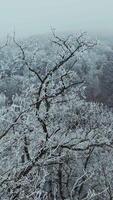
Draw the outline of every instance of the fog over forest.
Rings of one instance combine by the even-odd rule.
[[[113,20],[113,14],[112,10],[113,6],[113,0],[101,0],[97,1],[89,0],[47,0],[46,1],[42,0],[13,0],[9,1],[5,0],[0,0],[0,25],[1,31],[0,36],[4,37],[3,36],[7,34],[15,31],[19,37],[32,35],[37,34],[41,34],[50,33],[50,27],[56,28],[58,32],[71,31],[73,32],[78,31],[84,31],[94,33],[99,33],[103,35],[105,34],[109,34],[113,35],[113,28],[112,24]]]
[[[15,0],[7,1],[0,0],[0,106],[0,200],[113,200],[113,27],[112,23],[113,19],[113,0],[94,1],[86,0],[28,0]]]

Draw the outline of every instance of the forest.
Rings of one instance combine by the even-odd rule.
[[[15,33],[0,42],[0,148],[0,200],[113,200],[113,104],[113,45],[111,41],[107,39],[90,37],[86,32],[71,34],[59,34],[53,29],[52,34],[45,36],[34,36],[18,40]]]

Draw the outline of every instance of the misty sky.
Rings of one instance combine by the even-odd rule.
[[[57,31],[79,31],[104,32],[112,34],[113,32],[113,0],[0,0],[0,36],[2,36],[12,32],[15,30],[19,36],[27,36],[37,34],[46,33],[50,32],[50,27],[56,28]]]

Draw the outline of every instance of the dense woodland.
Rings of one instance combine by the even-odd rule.
[[[36,36],[21,40],[18,40],[15,35],[7,38],[6,42],[1,42],[0,49],[0,148],[0,200],[96,200],[113,200],[113,104],[113,44],[101,39],[93,39],[84,33],[70,35],[64,34],[59,35],[53,30],[51,36]]]

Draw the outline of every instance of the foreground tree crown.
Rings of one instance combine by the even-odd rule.
[[[112,134],[113,124],[113,115],[112,110],[103,105],[86,101],[89,89],[84,90],[89,80],[79,72],[78,66],[82,58],[88,55],[95,46],[95,42],[90,41],[83,32],[75,37],[73,35],[60,37],[53,31],[53,36],[50,43],[47,42],[46,50],[44,46],[44,39],[39,42],[31,40],[28,45],[27,41],[17,41],[14,35],[9,45],[9,40],[0,48],[1,54],[1,80],[0,89],[1,93],[0,108],[1,115],[0,126],[1,127],[0,134],[1,155],[0,174],[1,178],[0,183],[0,199],[20,200],[30,200],[34,199],[41,200],[58,200],[78,200],[101,199],[112,199],[112,175],[113,169],[112,165],[113,149],[113,138]],[[7,63],[5,68],[2,67],[5,62]],[[15,51],[11,51],[14,47]],[[4,51],[8,52],[5,55]]]

